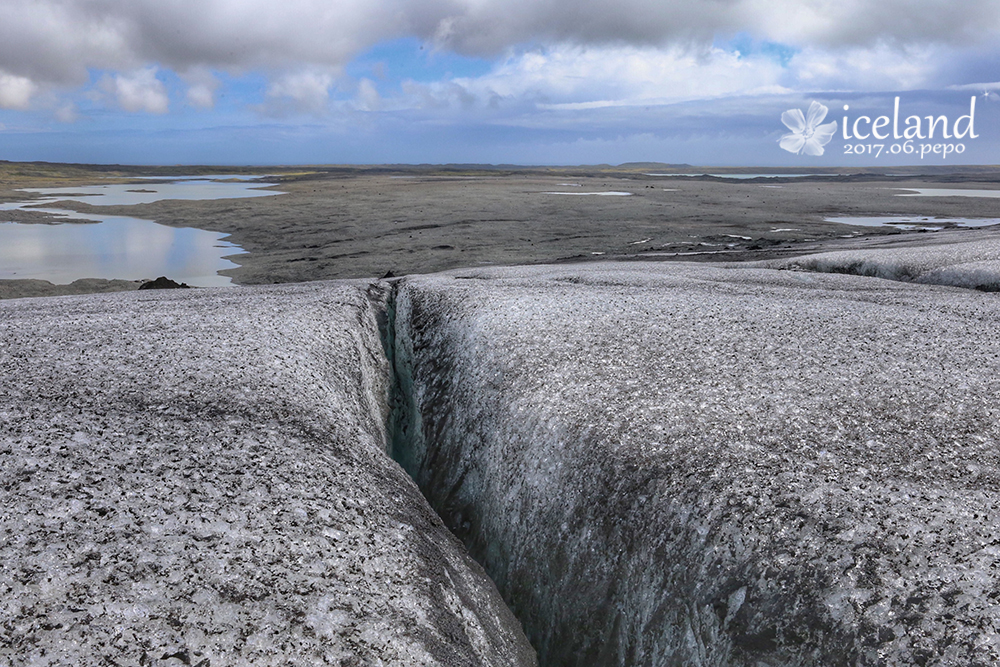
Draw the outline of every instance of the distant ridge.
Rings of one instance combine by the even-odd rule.
[[[629,169],[690,169],[694,167],[686,163],[677,163],[645,162],[626,162],[618,165],[618,168]]]

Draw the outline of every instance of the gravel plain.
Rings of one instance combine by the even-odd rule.
[[[643,167],[485,168],[384,166],[260,171],[282,196],[208,201],[167,200],[138,206],[99,206],[67,201],[63,207],[84,213],[132,216],[176,227],[193,227],[222,233],[249,253],[229,257],[241,267],[223,272],[239,284],[266,284],[432,272],[465,267],[595,261],[611,259],[726,261],[770,258],[915,239],[926,244],[934,234],[901,234],[899,230],[825,222],[826,217],[899,215],[974,218],[999,218],[996,198],[898,196],[917,188],[1000,189],[1000,169],[988,168],[889,175],[850,170],[845,175],[798,178],[721,179],[708,176],[654,176],[664,165]],[[44,169],[5,179],[0,168],[0,202],[25,199],[15,188],[121,181],[128,173],[86,175],[87,171],[43,179]],[[608,192],[628,192],[631,196],[557,196],[550,192]],[[996,233],[988,230],[955,230],[970,237]],[[232,169],[218,168],[215,173],[232,173]]]

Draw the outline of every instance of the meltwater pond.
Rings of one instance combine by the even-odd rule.
[[[221,240],[226,234],[191,228],[173,228],[148,220],[119,216],[102,216],[102,221],[95,224],[64,223],[55,225],[0,223],[0,279],[41,279],[57,284],[66,284],[81,278],[96,278],[134,280],[167,276],[178,281],[202,287],[231,285],[230,277],[218,275],[218,271],[239,267],[224,257],[246,252],[234,244]]]
[[[825,217],[824,221],[856,226],[875,227],[891,227],[905,231],[938,231],[950,227],[967,228],[991,226],[1000,224],[1000,218],[960,218],[956,217],[942,218],[927,216],[850,216],[848,217]]]
[[[80,201],[95,205],[124,206],[150,203],[162,200],[206,200],[270,196],[284,193],[259,189],[273,184],[240,182],[228,176],[174,178],[136,184],[109,184],[63,188],[33,188],[23,190],[39,197],[31,200],[0,204],[0,279],[33,278],[63,284],[82,278],[96,278],[136,280],[164,275],[178,281],[201,287],[230,285],[231,279],[217,272],[239,266],[225,258],[245,252],[239,246],[223,240],[227,234],[192,228],[176,228],[134,217],[81,213],[47,206],[59,201]],[[3,221],[3,212],[13,210],[37,211],[53,215],[57,224],[26,224]],[[57,223],[60,217],[92,221]]]
[[[916,196],[931,197],[970,197],[993,198],[1000,198],[1000,189],[992,189],[988,190],[980,189],[959,189],[937,188],[906,188],[906,192],[896,195],[903,197]]]
[[[0,210],[9,210],[10,206],[25,205],[37,206],[58,201],[79,201],[98,206],[131,205],[145,204],[163,200],[209,200],[271,196],[284,193],[260,189],[275,185],[271,183],[246,182],[234,176],[214,176],[210,177],[181,177],[164,179],[160,182],[148,182],[152,179],[142,178],[144,182],[137,184],[107,184],[61,188],[23,188],[24,192],[41,195],[42,199],[12,204],[0,205]]]

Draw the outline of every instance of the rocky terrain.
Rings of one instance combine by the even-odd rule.
[[[593,261],[614,258],[656,260],[683,259],[728,260],[797,255],[875,242],[900,241],[909,236],[927,243],[927,234],[902,234],[895,228],[846,225],[825,220],[837,216],[917,216],[997,218],[996,198],[899,196],[918,188],[993,189],[1000,183],[1000,168],[915,169],[904,175],[845,169],[841,175],[743,179],[659,175],[665,166],[490,168],[474,167],[322,167],[294,170],[255,170],[267,182],[275,182],[279,196],[201,201],[167,200],[131,206],[101,206],[79,202],[62,202],[59,206],[87,214],[132,216],[174,227],[190,227],[229,234],[227,239],[248,252],[229,258],[241,266],[223,272],[239,284],[277,283],[424,273],[474,266]],[[129,176],[235,173],[232,168],[119,169],[12,165],[8,174],[0,162],[0,202],[25,200],[24,188],[127,182]],[[629,192],[629,196],[569,196],[551,193],[596,193],[609,191]],[[17,216],[42,215],[24,210],[4,214],[0,219],[46,222]],[[955,232],[971,236],[991,234],[987,229]]]

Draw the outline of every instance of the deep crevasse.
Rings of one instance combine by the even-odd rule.
[[[991,544],[998,529],[996,396],[1000,346],[994,334],[999,317],[991,296],[847,276],[793,274],[768,270],[656,264],[468,270],[405,279],[396,287],[395,364],[413,377],[404,438],[410,470],[437,511],[485,568],[520,618],[544,665],[988,665],[1000,660],[996,632],[999,553]]]

